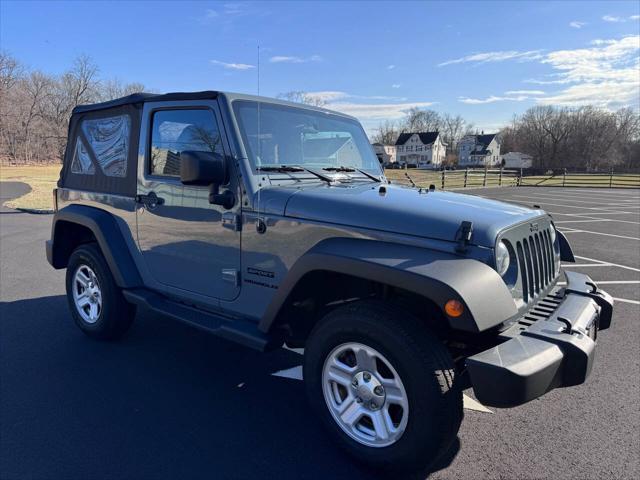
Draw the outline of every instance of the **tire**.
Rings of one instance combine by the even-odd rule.
[[[130,327],[135,315],[135,306],[126,301],[121,291],[116,285],[110,270],[100,250],[96,244],[84,244],[74,250],[68,262],[66,274],[66,287],[68,303],[76,325],[88,336],[102,340],[114,340],[122,337]]]
[[[462,393],[455,381],[454,362],[444,345],[417,319],[382,302],[364,301],[345,305],[330,312],[314,327],[306,343],[303,372],[308,399],[313,409],[336,442],[352,456],[370,466],[412,472],[429,468],[447,452],[456,438],[463,416]],[[350,394],[361,409],[369,405],[355,429],[340,422],[337,409],[354,412],[350,419],[358,416],[354,403],[337,403],[349,399]],[[387,427],[388,439],[376,433],[374,420],[386,415],[392,419],[394,430]],[[371,391],[374,380],[383,388],[384,398]],[[362,365],[376,365],[367,380]],[[340,382],[327,381],[328,375],[340,374]],[[357,360],[366,357],[374,357],[374,364]],[[404,406],[394,405],[402,395],[404,389]],[[332,360],[339,358],[340,369],[335,369]],[[347,375],[343,375],[344,365],[353,369]],[[349,378],[355,378],[358,386],[348,384]],[[377,440],[370,436],[373,425]],[[401,389],[391,386],[395,382]]]

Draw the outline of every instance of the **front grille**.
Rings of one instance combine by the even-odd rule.
[[[556,268],[553,245],[551,239],[550,227],[531,233],[527,236],[516,241],[516,247],[517,259],[522,285],[523,298],[525,302],[536,297],[552,282],[555,277]]]

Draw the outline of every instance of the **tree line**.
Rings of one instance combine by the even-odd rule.
[[[511,125],[501,130],[500,135],[502,145],[501,152],[516,151],[526,153],[534,157],[534,167],[545,169],[559,169],[602,170],[616,166],[628,169],[638,169],[640,165],[640,116],[637,110],[627,108],[611,111],[591,106],[571,108],[548,106],[537,106],[529,109],[521,116],[515,117]]]
[[[66,143],[69,118],[74,107],[81,104],[105,101],[146,90],[142,83],[123,83],[117,79],[101,78],[98,66],[86,55],[78,56],[67,70],[57,76],[30,69],[6,52],[0,52],[0,161],[18,164],[51,162],[62,158]],[[535,167],[547,169],[567,168],[593,170],[619,166],[634,169],[640,168],[640,116],[637,110],[627,108],[611,111],[591,106],[572,108],[548,106],[537,106],[514,118],[510,125],[499,131],[502,153],[516,151],[532,155]],[[394,144],[400,134],[406,132],[439,131],[448,147],[448,162],[454,163],[457,156],[457,144],[463,136],[474,133],[474,125],[460,116],[412,107],[400,121],[383,121],[372,135],[371,141],[388,145]],[[278,96],[291,101],[319,106],[326,105],[326,100],[302,91],[291,91]]]
[[[99,77],[99,69],[89,56],[83,55],[77,57],[69,68],[60,75],[51,75],[38,70],[28,68],[12,56],[5,52],[0,52],[0,159],[3,163],[24,164],[60,161],[63,156],[67,138],[68,123],[73,109],[77,105],[105,101],[145,90],[144,85],[137,83],[123,83],[117,79],[104,79]]]

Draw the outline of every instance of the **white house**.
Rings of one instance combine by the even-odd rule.
[[[359,166],[360,160],[360,156],[357,148],[350,137],[320,137],[305,139],[303,145],[303,154],[306,162],[316,162],[323,163],[330,162],[337,166]]]
[[[396,161],[396,149],[395,145],[385,145],[381,143],[372,144],[377,157],[382,164],[395,163]]]
[[[479,167],[495,166],[499,165],[501,161],[500,150],[500,144],[496,134],[482,134],[480,135],[468,135],[462,138],[458,144],[458,165],[464,167]]]
[[[531,168],[533,164],[533,157],[527,154],[519,152],[508,152],[502,156],[502,162],[505,168]]]
[[[400,134],[395,144],[396,152],[396,161],[400,163],[412,164],[416,164],[418,168],[439,168],[442,164],[446,157],[446,145],[442,140],[441,135],[437,132],[422,132],[404,133]]]

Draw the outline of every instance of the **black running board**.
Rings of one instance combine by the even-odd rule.
[[[186,323],[226,339],[259,351],[268,351],[280,347],[283,343],[282,339],[266,334],[260,331],[257,323],[247,320],[230,318],[182,304],[145,289],[123,290],[123,294],[128,302],[147,308],[155,312]]]

